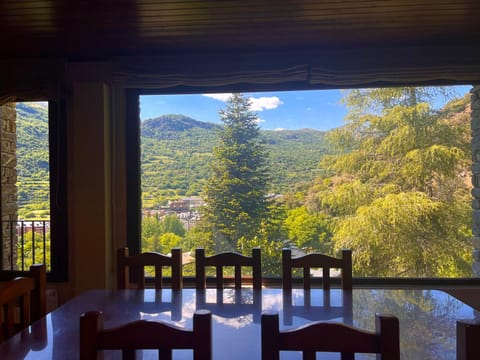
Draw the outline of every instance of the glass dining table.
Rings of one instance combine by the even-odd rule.
[[[0,359],[77,359],[79,355],[79,320],[81,313],[97,309],[104,313],[106,329],[138,319],[163,320],[191,330],[193,313],[198,309],[206,309],[212,312],[213,359],[242,359],[252,360],[261,358],[260,320],[262,311],[279,311],[281,330],[292,328],[314,321],[332,321],[344,323],[369,330],[374,330],[374,313],[391,314],[397,316],[400,322],[401,359],[456,359],[456,321],[465,319],[471,321],[479,317],[474,309],[441,290],[409,289],[355,289],[348,291],[337,289],[326,290],[316,289],[309,290],[295,289],[289,292],[273,288],[265,288],[261,290],[244,289],[204,290],[187,289],[179,290],[97,290],[87,291],[61,306],[22,332],[0,345]],[[188,350],[174,350],[174,359],[192,359],[192,352]],[[282,352],[281,359],[302,359],[299,352]],[[139,351],[140,359],[157,358],[154,350]],[[121,358],[120,352],[104,352],[104,359]],[[317,358],[339,359],[339,354],[319,354]],[[373,357],[360,354],[359,359]]]

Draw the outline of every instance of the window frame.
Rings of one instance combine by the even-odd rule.
[[[15,99],[12,103],[28,102],[32,101],[37,102],[48,102],[48,159],[49,165],[50,229],[50,269],[47,273],[47,281],[52,282],[64,282],[69,280],[68,237],[67,194],[67,139],[66,108],[64,100],[48,100],[40,98],[41,99]],[[7,240],[2,237],[2,242]]]
[[[188,95],[209,92],[213,93],[230,92],[295,91],[304,89],[293,87],[285,83],[274,87],[270,86],[228,86],[200,89],[186,86],[182,86],[165,89],[127,89],[125,109],[126,115],[126,122],[125,141],[126,145],[127,221],[127,245],[132,255],[141,253],[141,195],[140,166],[141,162],[140,143],[140,96],[149,95]],[[400,277],[353,277],[352,284],[357,287],[365,286],[386,287],[430,287],[435,288],[439,287],[480,286],[480,277],[462,278],[426,278],[410,277],[406,278]],[[262,277],[264,285],[277,287],[281,285],[281,277]],[[194,282],[193,278],[184,278],[184,283]],[[337,284],[336,280],[332,280],[332,284]],[[305,90],[315,90],[313,87]],[[448,84],[452,86],[456,84]]]
[[[69,280],[68,237],[68,215],[67,186],[67,134],[66,107],[65,100],[48,100],[49,136],[49,152],[50,198],[51,246],[50,251],[51,267],[51,271],[47,273],[47,281],[52,282],[64,282]]]

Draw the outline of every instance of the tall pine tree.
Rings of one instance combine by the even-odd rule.
[[[227,103],[226,108],[219,113],[224,126],[219,135],[219,143],[214,150],[214,159],[211,164],[212,174],[207,183],[205,190],[206,207],[202,218],[209,229],[216,251],[241,250],[236,247],[241,238],[252,239],[259,234],[262,222],[268,217],[267,190],[269,179],[267,165],[267,153],[264,146],[259,137],[258,115],[250,109],[250,101],[241,94],[233,94]]]

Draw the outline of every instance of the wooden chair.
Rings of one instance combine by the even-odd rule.
[[[92,311],[82,314],[80,318],[80,360],[88,360],[97,359],[97,352],[103,350],[122,350],[123,359],[135,359],[135,349],[158,349],[160,359],[172,359],[172,349],[193,349],[194,360],[207,360],[212,358],[212,343],[211,312],[204,310],[199,310],[194,313],[193,320],[193,330],[188,330],[163,322],[158,322],[143,320],[134,321],[121,326],[109,329],[104,329],[102,312]]]
[[[354,360],[354,353],[376,353],[378,359],[387,360],[400,360],[399,332],[399,323],[398,318],[391,316],[383,316],[376,314],[376,332],[371,332],[356,328],[340,323],[314,322],[298,328],[283,331],[279,331],[279,318],[278,313],[263,313],[261,321],[261,338],[262,360],[279,360],[279,351],[302,351],[304,360],[315,359],[315,352],[340,352],[342,360]]]
[[[0,288],[0,322],[1,326],[0,337],[0,342],[10,337],[15,333],[19,331],[45,316],[47,311],[46,307],[46,266],[43,264],[33,264],[28,272],[14,271],[0,271],[0,278],[1,283]]]
[[[44,350],[47,346],[52,344],[52,339],[47,337],[47,318],[45,317],[31,324],[30,327],[23,330],[18,334],[17,334],[15,339],[6,341],[2,348],[3,353],[8,355],[3,357],[0,354],[0,358],[5,359],[25,359]],[[39,358],[42,358],[40,354]]]
[[[476,360],[480,359],[480,324],[472,322],[464,321],[457,321],[456,326],[456,332],[457,360]]]
[[[224,285],[223,272],[223,267],[228,266],[234,266],[234,274],[235,288],[240,289],[242,285],[242,280],[241,267],[252,267],[253,279],[253,289],[261,289],[262,284],[261,261],[261,252],[260,248],[256,248],[252,249],[252,256],[250,257],[233,252],[226,252],[207,257],[206,258],[204,248],[197,248],[195,254],[196,284],[197,289],[206,289],[206,280],[205,267],[212,266],[216,268],[216,289],[223,289]]]
[[[171,285],[172,289],[182,289],[182,249],[176,248],[171,250],[171,257],[154,252],[148,252],[137,255],[129,256],[129,252],[128,248],[122,248],[117,250],[117,287],[120,289],[128,289],[130,286],[130,272],[133,272],[135,281],[138,289],[144,289],[145,285],[144,266],[155,266],[155,289],[163,289],[163,284],[162,267],[171,267]]]
[[[35,285],[31,278],[18,277],[3,285],[0,291],[0,322],[2,326],[2,330],[0,333],[0,340],[4,340],[9,338],[17,332],[27,327],[31,323],[30,310],[30,294],[34,289]],[[18,308],[19,319],[16,318],[16,309]]]
[[[292,289],[292,268],[303,268],[303,279],[304,289],[311,289],[311,281],[310,268],[322,268],[323,272],[323,279],[322,277],[323,288],[326,290],[330,289],[330,268],[336,268],[341,269],[341,285],[344,290],[352,290],[352,265],[351,250],[346,249],[342,250],[342,258],[336,258],[321,254],[316,253],[304,255],[300,257],[292,258],[290,249],[282,249],[282,273],[283,289],[289,290]]]

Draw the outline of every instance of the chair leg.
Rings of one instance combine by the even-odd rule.
[[[172,349],[159,349],[159,359],[172,360]]]
[[[355,358],[355,357],[354,353],[341,353],[341,360],[354,360]]]
[[[123,360],[135,360],[136,358],[136,351],[134,350],[123,350],[122,353]]]

